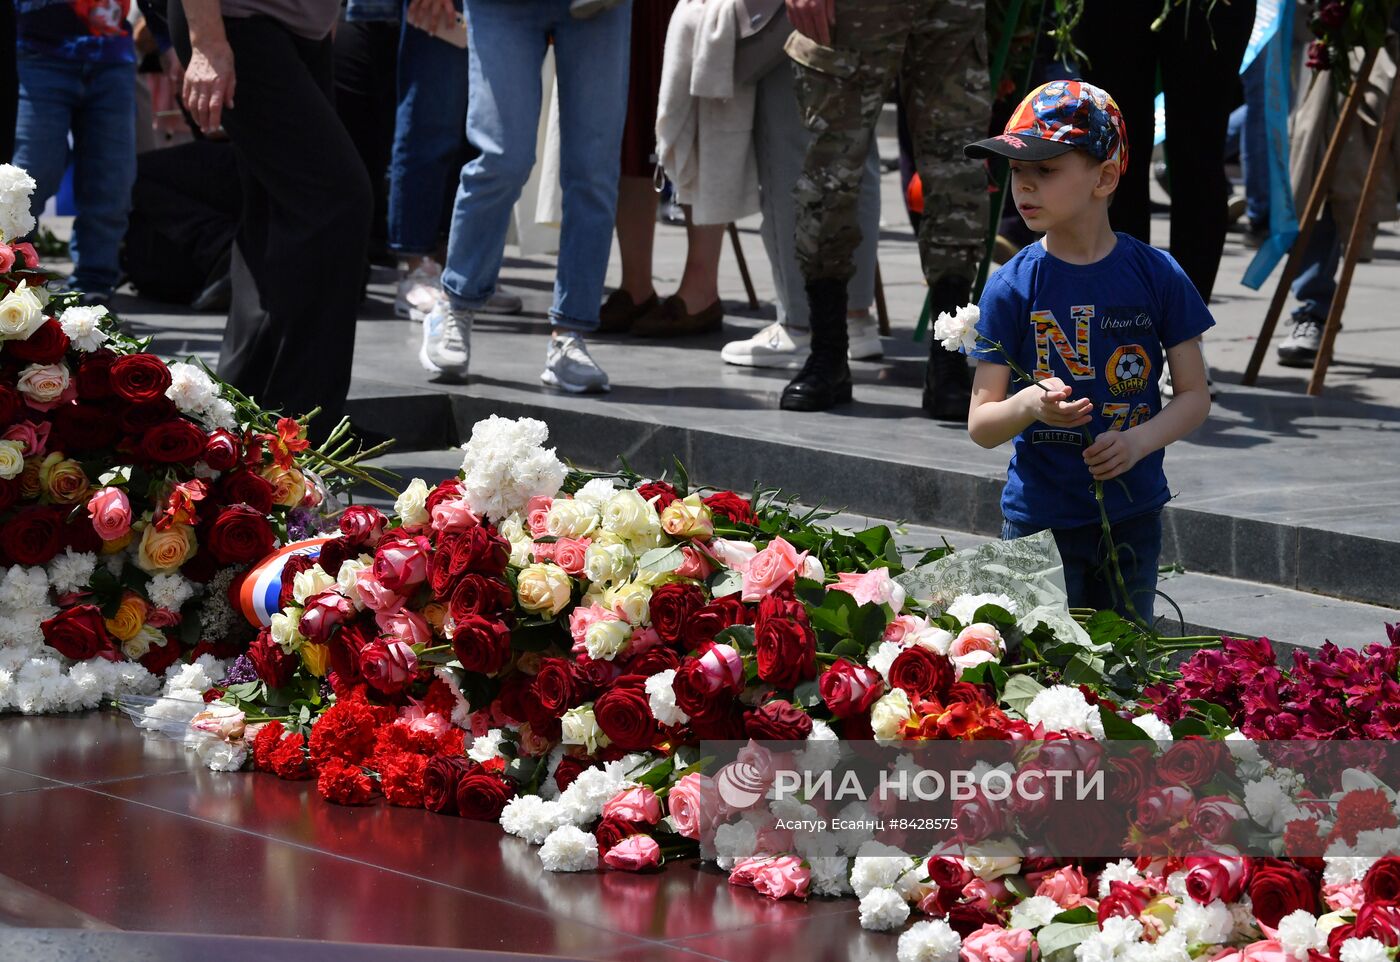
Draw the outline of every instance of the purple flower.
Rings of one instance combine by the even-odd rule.
[[[238,656],[228,669],[224,680],[220,683],[220,687],[226,688],[231,685],[256,681],[259,677],[248,657],[244,654]]]

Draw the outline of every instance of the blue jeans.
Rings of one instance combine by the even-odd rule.
[[[469,53],[402,20],[398,62],[398,100],[393,148],[389,171],[388,244],[391,250],[404,255],[427,255],[436,250],[453,180],[460,169],[465,142],[464,127],[467,111],[470,61]]]
[[[1117,611],[1122,617],[1129,617],[1128,609],[1107,568],[1107,556],[1100,525],[1052,530],[1061,556],[1070,607]],[[1111,529],[1128,594],[1139,617],[1152,625],[1162,539],[1161,509],[1157,509],[1113,524]],[[1006,519],[1003,524],[1002,539],[1007,540],[1031,535],[1045,529],[1034,525],[1024,524]]]
[[[1241,76],[1245,102],[1230,115],[1227,140],[1238,152],[1245,187],[1246,215],[1252,227],[1268,226],[1270,216],[1270,174],[1267,161],[1268,151],[1268,131],[1266,117],[1265,57],[1261,55]]]
[[[559,88],[563,213],[554,300],[548,316],[556,326],[589,332],[597,327],[615,217],[621,146],[629,82],[630,0],[586,20],[571,18],[569,0],[466,0],[471,52],[467,139],[482,153],[463,167],[455,201],[442,286],[453,306],[460,309],[484,306],[496,287],[513,206],[535,163],[535,145],[542,98],[541,70],[548,42],[552,36]]]
[[[76,214],[70,247],[74,270],[68,285],[105,296],[120,280],[119,252],[127,227],[131,191],[136,177],[135,99],[135,65],[127,63],[87,63],[21,52],[17,56],[20,90],[14,164],[26,169],[38,184],[32,196],[32,211],[37,217],[50,197],[57,193],[70,158],[69,135],[71,130]]]
[[[1336,273],[1340,262],[1341,246],[1331,204],[1325,206],[1307,246],[1299,273],[1292,286],[1292,292],[1300,303],[1293,313],[1294,318],[1310,316],[1320,321],[1326,321],[1336,289]]]

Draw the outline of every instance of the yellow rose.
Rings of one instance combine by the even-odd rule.
[[[529,565],[520,572],[517,584],[517,596],[522,609],[552,617],[562,612],[569,603],[572,591],[572,584],[567,573],[554,564],[539,563]]]
[[[691,495],[685,499],[674,501],[663,510],[660,517],[662,528],[667,534],[675,538],[689,538],[697,540],[707,540],[714,534],[712,511],[702,503],[698,495]]]
[[[448,614],[447,608],[441,604],[434,602],[424,607],[421,614],[433,629],[436,634],[440,636],[444,635],[444,627]]]
[[[76,504],[85,498],[90,488],[90,482],[80,465],[72,459],[65,459],[61,453],[54,453],[47,456],[41,465],[40,480],[48,500],[55,504],[66,505]]]
[[[263,477],[272,484],[274,504],[288,507],[298,507],[306,496],[307,490],[306,480],[300,471],[294,468],[285,470],[275,465],[261,472]]]
[[[194,529],[188,525],[176,524],[163,531],[157,529],[154,524],[148,524],[142,534],[136,557],[137,565],[150,574],[170,573],[176,571],[196,553],[197,543]]]
[[[322,678],[326,676],[329,651],[328,646],[316,644],[304,644],[298,652],[303,665],[310,674],[318,678]]]
[[[10,480],[19,475],[25,469],[25,461],[23,456],[24,444],[16,440],[0,440],[0,479]]]
[[[140,596],[128,590],[123,595],[120,605],[113,617],[105,620],[106,627],[110,633],[122,642],[131,641],[144,625],[149,612],[149,606]]]
[[[24,467],[20,475],[20,492],[23,499],[30,500],[37,499],[42,489],[40,477],[41,465],[41,459],[37,457],[30,457],[25,459]]]
[[[125,535],[114,541],[104,541],[98,552],[102,555],[110,555],[118,553],[128,547],[134,538],[133,532],[129,531]]]
[[[134,661],[144,657],[152,647],[162,647],[169,642],[164,634],[158,630],[148,625],[142,625],[133,638],[120,645],[125,656]]]

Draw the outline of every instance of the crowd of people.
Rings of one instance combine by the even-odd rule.
[[[912,214],[933,316],[970,300],[987,246],[989,165],[964,159],[961,147],[1001,128],[1017,96],[995,98],[989,66],[989,0],[172,0],[4,0],[0,45],[16,48],[11,67],[0,68],[0,154],[31,171],[38,214],[72,171],[72,287],[101,304],[127,279],[142,292],[228,310],[219,373],[270,405],[336,410],[346,394],[369,261],[391,257],[400,272],[395,310],[423,323],[419,361],[433,380],[462,383],[471,371],[471,333],[477,313],[520,313],[522,299],[499,284],[504,251],[528,188],[558,210],[557,271],[541,381],[569,393],[605,392],[611,382],[586,345],[592,333],[675,339],[724,329],[717,275],[727,224],[758,213],[775,292],[777,322],[722,349],[724,363],[792,370],[781,407],[819,411],[852,399],[849,360],[882,356],[873,313],[881,196],[875,127],[887,102],[897,102],[905,182],[916,176],[922,199]],[[1247,185],[1246,241],[1256,245],[1269,234],[1260,70],[1240,68],[1255,17],[1255,0],[1220,3],[1087,0],[1074,37],[1085,58],[1077,68],[1039,50],[1038,82],[1083,78],[1112,93],[1128,123],[1130,157],[1109,214],[1115,230],[1149,243],[1153,100],[1160,81],[1166,108],[1172,180],[1170,248],[1203,301],[1210,302],[1229,221],[1228,145],[1239,154]],[[1299,280],[1294,329],[1278,349],[1283,362],[1308,364],[1316,354],[1339,248],[1330,208]],[[931,340],[923,407],[933,418],[966,419],[972,379],[966,359]],[[660,187],[683,208],[689,255],[675,292],[654,289],[652,255]],[[184,116],[179,145],[153,151],[151,89],[169,91],[163,116]],[[1004,257],[1040,237],[1008,204],[998,247]],[[623,268],[617,289],[603,290],[614,232]]]

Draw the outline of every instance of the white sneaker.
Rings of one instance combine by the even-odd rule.
[[[610,390],[610,383],[607,375],[590,355],[582,336],[576,333],[562,335],[552,335],[547,349],[545,370],[541,375],[541,381],[545,384],[574,394],[604,393]]]
[[[1170,367],[1167,366],[1159,381],[1159,392],[1163,400],[1168,400],[1174,397],[1174,389],[1172,381]],[[1202,361],[1205,369],[1207,385],[1210,397],[1214,399],[1218,397],[1219,392],[1213,381],[1208,363],[1204,353],[1204,349],[1202,345]]]
[[[452,310],[446,300],[441,300],[424,320],[419,357],[420,364],[427,372],[439,374],[439,380],[451,383],[465,383],[470,360],[470,341],[474,312],[467,310]]]
[[[791,332],[780,323],[775,322],[762,329],[748,339],[730,342],[722,347],[721,356],[724,362],[738,366],[765,368],[797,369],[804,363],[810,351],[810,335],[806,332]]]
[[[848,359],[853,361],[878,359],[884,355],[878,327],[878,323],[868,310],[860,315],[848,318],[847,323],[849,344],[848,349]]]
[[[421,321],[430,312],[441,297],[440,286],[441,266],[431,258],[424,258],[416,268],[398,279],[394,308],[396,316]]]

